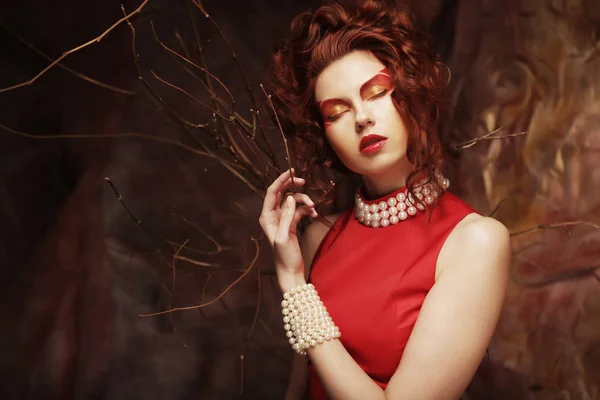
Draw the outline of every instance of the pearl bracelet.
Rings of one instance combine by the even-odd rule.
[[[295,287],[291,290],[283,294],[282,309],[284,327],[286,334],[293,349],[300,355],[307,355],[306,350],[324,342],[341,336],[339,329],[333,322],[323,303],[320,299],[314,286],[310,283]]]

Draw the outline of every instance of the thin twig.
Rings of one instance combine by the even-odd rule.
[[[151,22],[152,29],[155,39],[163,48],[170,53],[186,62],[208,75],[218,83],[227,93],[231,101],[231,110],[229,111],[234,111],[235,100],[233,96],[227,86],[216,76],[208,71],[207,69],[200,66],[195,63],[188,58],[182,55],[164,44],[164,42],[160,40],[157,33],[153,22]]]
[[[231,112],[228,107],[229,107],[225,100],[211,91],[206,82],[202,79],[183,62],[174,56],[173,58],[183,70],[187,72],[190,76],[200,83],[203,87],[209,94],[211,101],[216,102],[221,106],[228,110],[233,117],[232,119],[243,127],[244,132],[250,132],[252,125],[241,115],[237,111]]]
[[[262,191],[259,189],[247,179],[238,171],[231,166],[229,162],[225,162],[225,160],[221,157],[216,156],[208,146],[204,143],[200,143],[204,151],[210,154],[213,154],[216,159],[227,169],[235,176],[253,191],[260,199],[264,199],[264,194],[265,190],[263,189]]]
[[[524,252],[531,249],[532,248],[545,245],[547,244],[543,241],[539,240],[528,244],[512,252],[512,257],[515,257],[520,256],[520,253]]]
[[[206,279],[203,285],[201,292],[201,296],[200,303],[204,303],[204,300],[206,296],[206,292],[208,285],[208,284],[212,277],[212,273],[208,273],[210,274],[207,274]],[[198,308],[199,313],[205,318],[206,318],[206,315],[204,313],[204,308],[200,308],[199,310]]]
[[[201,301],[199,302],[203,303],[206,296],[206,290],[209,282],[212,276],[213,275],[209,273],[207,276],[206,280],[201,291]]]
[[[178,58],[174,56],[171,57],[175,60],[175,62],[195,80],[199,82],[202,86],[209,94],[211,101],[213,101],[213,105],[216,101],[220,105],[226,109],[228,109],[229,106],[224,99],[214,93],[211,92],[205,81],[201,78],[193,71],[182,61]],[[239,123],[244,124],[246,128],[250,129],[250,123],[245,119],[239,113],[235,112],[231,113]]]
[[[246,146],[250,151],[254,157],[258,157],[260,161],[260,155],[257,149],[262,151],[265,155],[267,154],[266,150],[262,148],[255,138],[251,132],[247,132],[244,127],[236,123],[235,118],[231,123],[232,127],[231,128],[238,132],[241,130],[244,134],[239,135],[244,142]],[[231,134],[227,126],[225,128],[228,135],[232,135]],[[262,167],[258,167],[258,170],[262,170]],[[255,121],[255,118],[253,114],[253,121]],[[260,171],[257,175],[261,176]]]
[[[227,117],[222,115],[217,111],[213,109],[207,105],[203,103],[198,99],[184,89],[176,85],[171,83],[160,77],[157,73],[152,70],[149,70],[155,79],[164,84],[184,94],[191,99],[214,114],[218,116],[223,120],[230,122],[235,118],[233,116]]]
[[[265,321],[261,318],[259,318],[259,321],[258,321],[265,330],[271,336],[273,336],[273,332],[269,327]]]
[[[221,293],[217,297],[212,300],[208,302],[192,306],[184,307],[179,307],[155,313],[149,314],[143,314],[139,315],[140,318],[162,315],[178,311],[183,311],[202,308],[213,304],[220,300],[226,294],[246,276],[252,269],[256,263],[260,254],[260,247],[258,241],[258,239],[252,238],[252,240],[255,244],[256,250],[255,257],[245,271]]]
[[[274,115],[276,121],[283,140],[284,145],[286,153],[286,160],[288,164],[288,168],[290,172],[292,179],[292,192],[296,193],[295,192],[294,173],[292,169],[291,160],[289,149],[287,142],[287,138],[286,138],[276,110],[272,101],[271,95],[267,93],[263,85],[261,83],[260,87],[264,94]]]
[[[596,277],[596,271],[600,268],[600,264],[595,266],[585,267],[567,271],[546,277],[533,280],[522,280],[512,273],[512,280],[519,285],[530,288],[539,288],[562,282],[583,279],[592,276]]]
[[[141,219],[139,219],[134,215],[125,202],[123,197],[118,190],[112,181],[109,177],[105,177],[104,180],[110,187],[113,191],[117,199],[130,217],[141,228],[149,234],[159,240],[175,248],[179,248],[183,246],[181,243],[177,243],[170,240],[154,232],[148,228],[146,226]],[[177,255],[174,256],[177,257]]]
[[[81,79],[90,83],[109,90],[122,94],[129,95],[133,95],[135,92],[124,89],[105,83],[81,73],[76,71],[69,67],[68,67],[61,63],[56,63],[57,66],[65,70],[75,76]],[[3,27],[22,43],[28,47],[33,51],[50,62],[54,62],[55,60],[37,48],[30,42],[25,39],[7,25],[2,21],[0,21],[0,25]]]
[[[260,265],[257,269],[257,304],[255,310],[254,318],[250,329],[248,333],[244,344],[243,349],[240,355],[241,365],[240,391],[240,394],[243,394],[244,390],[244,360],[247,349],[255,329],[258,319],[260,311],[261,295],[262,294],[261,287],[261,276]]]
[[[243,167],[251,173],[258,179],[260,179],[260,174],[251,161],[239,147],[235,141],[229,130],[225,127],[230,142],[230,146],[222,146],[230,152],[233,157],[241,163]],[[184,89],[167,81],[159,76],[154,71],[150,70],[153,76],[162,83],[184,94],[211,112],[212,112],[213,116],[218,116],[222,121],[233,122],[236,118],[232,116],[228,117],[221,115],[218,111],[211,108],[203,103],[198,99]],[[247,143],[248,147],[251,149],[253,148]],[[215,139],[219,137],[215,134]],[[244,138],[243,134],[241,138]]]
[[[219,264],[198,261],[184,256],[179,255],[175,255],[174,258],[183,261],[199,266],[204,267],[220,268]],[[205,255],[207,254],[202,254]]]
[[[570,226],[585,225],[590,226],[596,229],[600,229],[600,226],[594,223],[586,221],[568,221],[570,222],[565,222],[547,225],[543,224],[538,225],[535,227],[524,230],[511,233],[510,236],[513,237],[534,232],[541,230],[552,229],[562,229]]]
[[[125,202],[123,197],[109,177],[104,177],[105,180],[111,188],[121,205],[133,221],[150,235],[175,249],[180,247],[182,244],[170,240],[154,232],[145,225],[142,220],[136,217]],[[202,266],[213,267],[218,267],[218,265],[197,261],[175,254],[175,258]],[[203,252],[193,248],[186,247],[186,250],[197,255],[204,255]]]
[[[592,47],[592,48],[587,51],[584,57],[584,64],[586,64],[592,61],[596,56],[600,54],[600,41],[597,41]]]
[[[191,124],[182,117],[160,97],[146,81],[143,76],[139,60],[139,56],[136,50],[136,33],[135,29],[129,20],[127,20],[128,25],[132,33],[132,50],[134,59],[134,63],[138,72],[138,77],[156,100],[176,119],[184,125],[184,130],[202,146],[203,150],[214,158],[223,166],[250,188],[258,196],[262,199],[264,198],[264,194],[235,169],[239,166],[232,166],[233,164],[214,154],[214,152],[203,142],[190,132],[188,128],[199,128],[207,130],[209,124],[195,125]],[[122,5],[124,15],[125,11]]]
[[[454,148],[456,150],[465,149],[471,147],[480,142],[488,140],[504,139],[512,137],[523,136],[528,134],[528,132],[522,132],[504,135],[498,136],[491,136],[505,128],[505,127],[501,127],[488,133],[481,137],[475,138],[459,144],[455,145]]]
[[[243,394],[244,388],[244,353],[240,354],[240,394]]]
[[[205,79],[208,91],[214,97],[218,98],[212,85],[211,77],[208,73],[208,69],[194,16],[191,9],[190,3],[186,2],[196,41],[196,47],[205,72]],[[247,84],[252,104],[256,104],[247,78],[243,69],[239,63],[235,54],[229,45],[229,43],[223,33],[215,22],[205,12],[202,5],[192,1],[193,4],[208,18],[219,33],[231,52]],[[246,162],[241,162],[244,160],[239,160],[239,156],[244,156],[244,154],[238,146],[232,136],[228,126],[224,125],[225,132],[230,141],[239,155],[234,154],[235,158],[243,164],[249,164]],[[245,125],[243,120],[236,118],[233,120],[239,124],[243,131],[248,133]],[[247,168],[257,179],[261,179],[260,174],[251,168]],[[248,185],[251,185],[239,173],[235,173],[237,177]],[[263,153],[269,155],[269,152],[262,148],[256,141],[255,144]],[[257,191],[253,189],[261,198],[265,197]],[[216,100],[213,100],[217,109]],[[238,113],[233,113],[234,116]]]
[[[265,140],[266,144],[266,149],[262,147],[260,143],[256,137],[256,121],[258,120],[260,126],[264,136],[266,137],[263,124],[260,118],[260,114],[258,110],[255,112],[252,108],[249,112],[253,113],[253,124],[255,125],[253,128],[251,137],[250,137],[253,142],[268,158],[265,163],[266,165],[264,169],[264,178],[266,182],[270,183],[271,179],[268,178],[269,166],[279,173],[280,169],[274,155],[271,145],[270,141],[267,139]]]
[[[177,257],[182,250],[187,244],[190,241],[187,238],[182,245],[178,248],[172,260],[172,289],[170,295],[169,307],[172,308],[174,295],[176,291],[176,263]],[[171,327],[174,332],[176,331],[171,313],[169,316]]]
[[[246,73],[238,58],[237,54],[232,47],[224,33],[218,24],[212,18],[206,11],[200,0],[190,0],[200,11],[204,16],[208,20],[224,42],[236,64],[239,71],[245,83],[247,92],[253,108],[256,109],[256,101],[254,97],[250,82]]]
[[[201,61],[204,67],[201,67],[194,63],[194,65],[205,73],[205,77],[204,80],[199,79],[200,81],[211,96],[216,108],[218,109],[217,102],[226,108],[227,108],[223,101],[216,93],[212,84],[211,77],[215,78],[228,92],[232,101],[230,113],[235,117],[235,121],[241,125],[244,132],[248,132],[248,129],[253,128],[251,124],[243,118],[240,114],[235,111],[235,99],[229,92],[228,88],[214,75],[209,72],[199,34],[194,16],[189,2],[185,2],[187,7],[195,38],[196,48]],[[197,75],[185,68],[193,77],[197,79]]]
[[[132,23],[127,18],[127,23],[132,34],[132,52],[134,65],[138,73],[138,78],[151,94],[168,112],[172,117],[185,126],[196,129],[208,130],[209,125],[205,123],[195,124],[190,122],[185,119],[174,109],[167,103],[162,98],[152,87],[146,80],[143,75],[140,63],[139,55],[136,48],[136,31]],[[120,6],[124,15],[127,15],[123,5]],[[192,137],[198,141],[194,134]]]
[[[95,139],[120,138],[141,138],[174,145],[190,152],[196,155],[202,156],[218,160],[221,164],[227,164],[228,169],[231,168],[243,168],[241,166],[223,159],[210,151],[201,151],[176,140],[162,137],[139,133],[128,133],[106,134],[96,135],[98,134],[63,134],[41,135],[37,135],[19,131],[1,124],[0,123],[0,128],[15,135],[38,140],[72,139]]]
[[[205,231],[199,226],[188,219],[184,217],[183,216],[182,221],[185,223],[189,225],[198,231],[216,246],[216,250],[208,252],[207,253],[207,254],[212,255],[214,255],[222,253],[223,251],[231,249],[231,247],[225,247],[223,246],[209,234]]]
[[[508,198],[505,198],[498,202],[494,209],[492,210],[488,216],[489,217],[493,217],[497,211],[498,211],[502,204],[506,202],[512,200]]]
[[[98,134],[64,134],[42,135],[38,135],[27,133],[10,128],[0,123],[0,128],[12,134],[28,138],[39,140],[70,139],[94,139],[119,138],[141,138],[174,145],[197,155],[219,160],[220,161],[231,164],[232,167],[240,167],[237,165],[225,160],[213,153],[196,149],[181,142],[176,140],[162,137],[139,133],[132,132],[128,133],[106,134],[96,135]]]
[[[134,63],[138,72],[138,77],[155,99],[159,101],[171,115],[184,124],[184,128],[201,128],[207,130],[208,124],[195,125],[188,122],[182,117],[159,96],[144,78],[140,64],[139,55],[136,50],[136,30],[128,19],[127,23],[132,33],[132,48]],[[237,166],[233,167],[221,157],[216,156],[208,147],[207,145],[186,129],[184,130],[201,145],[206,153],[212,154],[214,158],[218,160],[221,164],[243,182],[262,199],[264,196],[260,191],[237,171],[236,170]],[[123,14],[126,14],[123,5],[122,7]],[[231,152],[230,148],[227,149]]]
[[[246,84],[252,104],[255,105],[255,100],[247,77],[244,70],[238,60],[237,55],[233,50],[226,37],[218,25],[206,12],[202,4],[198,1],[191,1],[203,14],[217,31],[228,48],[237,65],[240,72]],[[235,156],[257,179],[261,178],[260,173],[239,146],[233,136],[229,126],[223,123],[223,127],[235,153]],[[204,69],[208,72],[208,70],[199,38],[197,29],[194,22],[194,31],[197,39],[197,43]],[[206,82],[209,88],[209,92],[216,96],[209,74],[206,74]],[[247,135],[252,136],[253,134],[247,130],[247,127],[239,121],[235,119],[234,120]],[[255,141],[255,146],[266,153]],[[254,147],[248,148],[256,154]],[[218,106],[215,101],[215,106],[218,110]],[[253,120],[253,127],[256,125]],[[232,103],[232,111],[234,105]]]
[[[0,88],[0,93],[31,85],[36,81],[44,74],[70,55],[79,51],[95,43],[99,42],[107,35],[118,26],[124,22],[129,22],[129,18],[141,12],[141,10],[145,7],[149,0],[144,0],[136,9],[117,21],[100,35],[89,41],[83,44],[69,50],[64,53],[31,79],[27,81],[8,87]]]
[[[172,262],[173,275],[172,276],[172,283],[173,293],[175,292],[176,280],[176,262],[179,255],[183,248],[188,244],[189,240],[190,239],[186,239],[177,250],[174,255]]]
[[[191,60],[192,56],[191,53],[185,43],[179,31],[175,30],[174,33],[176,39],[185,54],[185,57]],[[151,21],[152,27],[154,31],[154,23],[155,22]]]
[[[272,162],[278,174],[280,174],[280,170],[281,170],[275,158],[274,153],[270,139],[269,139],[265,129],[264,126],[262,119],[260,115],[260,110],[252,110],[250,111],[255,111],[257,118],[258,119],[260,128],[267,147],[268,153],[268,155]]]

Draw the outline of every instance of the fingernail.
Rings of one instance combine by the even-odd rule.
[[[286,205],[291,206],[293,203],[294,199],[290,196],[288,196],[286,200]]]

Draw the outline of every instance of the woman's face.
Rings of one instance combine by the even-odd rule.
[[[338,157],[348,169],[364,176],[372,176],[386,172],[406,160],[407,138],[406,128],[398,110],[392,100],[393,84],[383,64],[371,52],[355,51],[332,63],[321,72],[316,81],[315,94],[324,124],[326,137]]]

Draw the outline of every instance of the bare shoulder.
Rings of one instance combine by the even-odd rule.
[[[323,239],[330,229],[329,227],[322,222],[315,220],[308,226],[300,239],[300,246],[307,273],[311,265],[316,252]],[[338,214],[333,214],[323,217],[332,224],[340,217],[342,213],[336,213]]]
[[[490,261],[497,260],[497,263],[504,266],[510,258],[510,235],[508,229],[500,222],[494,218],[482,216],[474,213],[468,215],[461,221],[457,225],[452,231],[446,240],[439,254],[438,263],[436,270],[436,279],[442,271],[453,265],[466,264],[459,261],[468,261],[467,264],[474,265],[489,264],[483,260]],[[476,261],[481,259],[481,263]]]
[[[473,213],[468,215],[459,223],[451,234],[451,236],[456,236],[460,240],[468,240],[491,241],[495,242],[501,240],[509,240],[509,233],[506,227],[500,222],[494,218],[482,216],[478,214]]]

